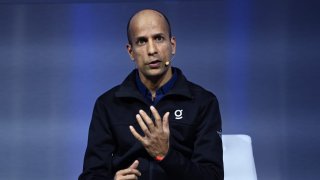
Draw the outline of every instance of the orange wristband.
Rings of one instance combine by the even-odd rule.
[[[163,160],[164,158],[164,156],[159,156],[161,155],[157,156],[154,158],[154,159],[159,162]]]

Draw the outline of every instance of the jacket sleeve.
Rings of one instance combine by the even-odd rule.
[[[89,129],[88,142],[86,151],[84,159],[83,171],[81,175],[79,176],[79,180],[104,180],[113,179],[113,175],[111,167],[111,163],[112,153],[114,149],[114,144],[111,132],[109,128],[107,119],[108,117],[104,108],[105,108],[103,104],[100,99],[97,99],[94,108],[92,118]]]
[[[191,180],[196,179],[209,180],[223,180],[224,176],[223,163],[223,153],[222,149],[221,128],[221,119],[218,102],[215,96],[205,106],[198,116],[201,122],[197,125],[196,130],[196,134],[194,145],[194,150],[191,158],[188,158],[173,148],[170,148],[168,153],[165,157],[159,164],[168,174],[176,179],[180,179]]]

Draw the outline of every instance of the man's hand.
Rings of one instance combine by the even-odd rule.
[[[139,162],[140,161],[136,160],[126,169],[123,169],[116,172],[114,179],[115,180],[137,180],[139,175],[140,177],[141,175],[141,174],[137,168],[139,164]]]
[[[142,110],[139,111],[139,114],[136,115],[137,122],[138,122],[145,136],[143,137],[135,130],[133,126],[129,127],[131,132],[136,139],[140,141],[151,157],[155,158],[156,156],[160,156],[164,157],[167,153],[169,149],[169,134],[170,136],[169,124],[168,119],[169,121],[169,112],[166,112],[162,119],[159,114],[157,110],[152,106],[150,108],[152,113],[155,120],[155,123],[153,123],[152,119]]]

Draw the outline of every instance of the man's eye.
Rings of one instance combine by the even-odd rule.
[[[161,36],[159,36],[154,39],[158,42],[161,42],[165,39]]]
[[[140,40],[137,40],[136,44],[137,42],[137,45],[143,45],[147,42],[146,41],[142,39],[138,39]]]

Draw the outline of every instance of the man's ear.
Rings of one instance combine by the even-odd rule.
[[[172,48],[172,53],[171,51],[172,55],[175,55],[176,51],[176,39],[173,35],[170,40],[170,41]]]
[[[133,54],[132,45],[128,43],[126,46],[127,50],[128,53],[132,61],[134,61],[134,60]]]

